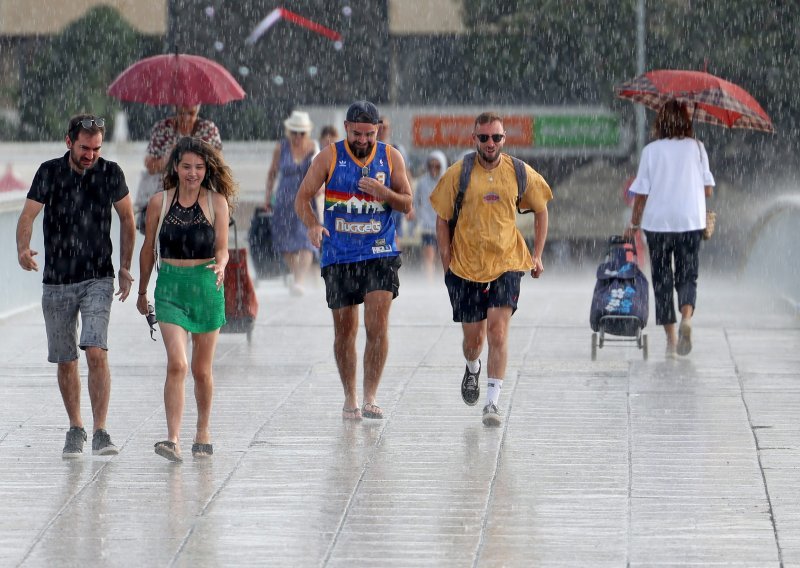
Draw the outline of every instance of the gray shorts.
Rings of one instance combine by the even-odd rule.
[[[108,277],[71,284],[55,285],[43,284],[42,306],[46,328],[48,344],[48,361],[52,363],[70,362],[78,358],[78,347],[84,350],[88,347],[97,347],[107,350],[107,334],[114,288],[114,278]],[[82,330],[79,344],[77,335],[79,313]]]

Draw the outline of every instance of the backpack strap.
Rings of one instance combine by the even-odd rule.
[[[520,209],[520,202],[527,188],[527,173],[524,162],[516,157],[510,156],[513,163],[517,181],[518,189],[518,195],[516,205],[518,213],[523,214],[532,213],[534,210],[524,210]]]
[[[474,164],[476,153],[471,151],[463,157],[459,181],[459,186],[454,205],[453,216],[448,222],[451,238],[452,239],[454,232],[460,213],[461,207],[466,189],[469,183]]]
[[[157,270],[161,269],[160,268],[159,255],[158,250],[159,246],[159,237],[167,210],[167,191],[163,189],[162,194],[162,205],[161,209],[154,242],[154,262]]]
[[[207,205],[209,210],[210,218],[210,222],[213,228],[215,221],[215,211],[213,205],[212,198],[212,194],[213,190],[207,188]]]

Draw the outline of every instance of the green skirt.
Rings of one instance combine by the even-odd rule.
[[[192,333],[205,333],[213,331],[221,327],[226,323],[225,312],[224,288],[217,289],[215,272],[205,267],[215,263],[212,261],[203,265],[188,267],[178,267],[162,262],[158,274],[154,296],[156,316],[159,322],[175,324]]]

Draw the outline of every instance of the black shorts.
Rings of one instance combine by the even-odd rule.
[[[512,308],[512,314],[516,311],[520,290],[521,279],[525,272],[506,272],[495,280],[488,283],[480,283],[463,279],[448,270],[445,276],[445,282],[453,310],[453,322],[472,323],[487,319],[488,309],[492,308],[508,306]]]
[[[373,291],[391,291],[393,299],[399,295],[399,279],[398,272],[401,265],[400,256],[393,256],[349,263],[328,265],[322,269],[321,273],[326,285],[326,300],[330,309],[338,309],[344,307],[363,303],[366,294]]]

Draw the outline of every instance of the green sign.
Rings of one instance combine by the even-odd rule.
[[[618,146],[620,141],[619,123],[616,117],[608,116],[545,115],[535,117],[534,124],[534,146],[549,148],[606,148]]]

